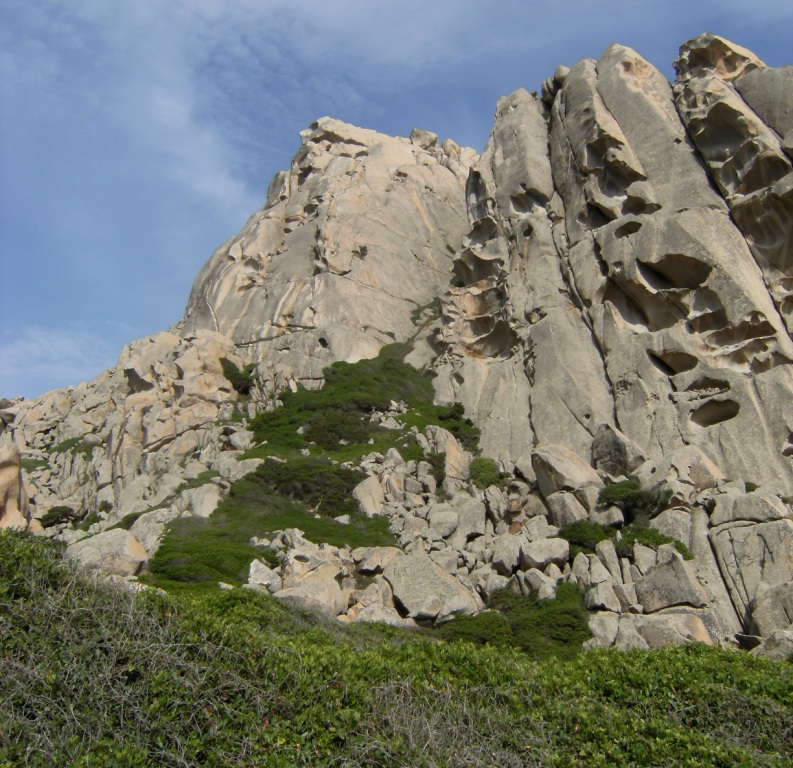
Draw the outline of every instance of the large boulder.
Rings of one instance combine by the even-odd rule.
[[[407,617],[422,621],[441,622],[449,619],[458,614],[473,614],[482,610],[484,605],[479,597],[466,589],[456,580],[424,554],[416,553],[395,558],[386,567],[383,575],[392,588],[396,605],[402,610]]]
[[[149,554],[140,543],[130,532],[120,529],[113,529],[95,535],[72,544],[66,548],[66,555],[88,569],[99,569],[110,574],[120,576],[133,576],[139,574],[149,558]]]
[[[20,469],[20,457],[19,450],[14,444],[3,442],[0,446],[0,528],[11,528],[22,529],[27,527],[28,523],[27,496]]]
[[[697,578],[693,566],[683,559],[679,553],[673,551],[666,561],[650,567],[643,576],[635,585],[637,597],[646,612],[651,613],[676,605],[688,605],[701,608],[708,604],[708,598]]]

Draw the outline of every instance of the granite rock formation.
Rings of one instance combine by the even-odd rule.
[[[557,69],[536,95],[520,89],[498,101],[491,137],[481,155],[421,129],[398,139],[322,117],[301,134],[302,145],[290,167],[271,182],[264,208],[210,258],[196,279],[183,320],[172,329],[126,346],[116,366],[87,384],[1,405],[0,524],[24,525],[60,505],[95,521],[83,531],[67,524],[44,530],[70,543],[74,556],[124,576],[140,571],[174,517],[209,514],[233,483],[262,460],[238,460],[251,443],[244,424],[231,421],[239,396],[223,373],[222,357],[252,372],[246,417],[273,407],[280,391],[321,387],[327,364],[371,358],[393,340],[413,344],[409,362],[432,373],[438,403],[460,402],[481,431],[481,452],[497,461],[513,482],[479,491],[469,481],[470,457],[440,425],[415,437],[426,458],[444,452],[447,472],[441,500],[427,464],[373,455],[361,463],[368,476],[354,493],[366,515],[387,514],[401,547],[377,552],[321,547],[291,529],[264,543],[283,559],[277,570],[255,561],[248,585],[349,620],[438,621],[482,609],[482,598],[507,585],[551,598],[560,579],[578,584],[592,613],[593,644],[625,648],[767,637],[771,654],[793,641],[793,69],[768,67],[753,53],[709,33],[682,45],[674,84],[632,49],[614,43],[600,57]],[[618,555],[610,541],[572,558],[558,528],[583,519],[618,528],[627,523],[620,508],[597,503],[602,489],[625,476],[669,493],[672,506],[652,519],[652,527],[687,546],[695,559],[686,561],[672,545]],[[129,513],[142,513],[127,534],[105,531]],[[353,588],[355,572],[376,577],[366,591]]]

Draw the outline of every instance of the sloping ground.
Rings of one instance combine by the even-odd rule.
[[[532,662],[520,651],[441,642],[391,628],[346,627],[286,609],[268,596],[237,590],[196,603],[152,594],[132,594],[74,572],[51,543],[25,533],[0,532],[0,766],[144,767],[149,766],[413,766],[431,768],[490,766],[786,766],[793,746],[793,667],[738,653],[696,646],[653,652],[588,652],[574,662]]]

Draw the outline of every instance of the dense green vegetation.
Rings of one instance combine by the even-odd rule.
[[[46,460],[37,458],[20,458],[20,468],[29,473],[47,467],[48,463]]]
[[[590,637],[587,621],[588,617],[581,595],[576,587],[570,584],[559,584],[556,600],[539,600],[536,595],[524,596],[509,590],[503,590],[494,594],[488,605],[489,610],[473,616],[460,617],[434,630],[438,635],[448,640],[461,639],[481,645],[492,645],[497,647],[518,649],[534,660],[554,658],[572,659],[582,652],[582,643]]]
[[[94,446],[86,445],[83,441],[83,437],[75,437],[62,441],[53,447],[50,451],[51,454],[56,455],[61,453],[70,452],[74,454],[81,454],[89,458],[93,450]]]
[[[590,520],[580,520],[562,527],[557,535],[570,543],[570,559],[573,560],[578,553],[594,553],[598,542],[610,539],[614,542],[618,556],[632,558],[634,541],[657,551],[662,544],[673,543],[680,554],[687,560],[695,559],[693,555],[685,544],[647,526],[634,522],[619,531],[615,528],[602,525]]]
[[[485,489],[492,485],[502,485],[503,478],[497,463],[493,459],[485,457],[475,457],[470,464],[470,474],[471,480],[475,487],[481,489]]]
[[[43,528],[48,528],[69,523],[73,523],[79,519],[79,514],[71,507],[64,505],[57,505],[52,507],[40,518],[40,522]]]
[[[438,641],[425,633],[410,633],[373,625],[347,627],[283,607],[271,597],[243,590],[177,597],[155,594],[134,595],[74,572],[52,543],[23,533],[1,532],[0,545],[0,766],[107,768],[266,766],[360,766],[446,768],[488,766],[743,766],[747,768],[788,766],[793,746],[793,663],[774,663],[739,652],[697,646],[642,652],[587,651],[570,661],[544,657],[537,662],[516,647]]]
[[[268,458],[255,472],[232,485],[229,496],[209,519],[191,518],[172,520],[163,544],[152,560],[147,582],[172,590],[184,590],[186,585],[207,585],[219,581],[234,584],[244,583],[252,558],[273,556],[250,545],[250,538],[289,528],[299,528],[310,541],[338,546],[393,546],[396,542],[385,517],[365,518],[350,494],[365,475],[344,462],[357,461],[370,451],[385,451],[395,445],[405,460],[428,460],[439,484],[443,481],[444,453],[425,457],[410,429],[438,423],[475,451],[479,432],[464,415],[462,405],[434,406],[431,380],[402,360],[409,347],[395,343],[384,348],[376,358],[352,364],[337,362],[323,372],[327,381],[321,390],[301,390],[279,394],[282,406],[253,418],[250,426],[259,445],[245,455],[249,458]],[[374,411],[388,411],[393,401],[405,403],[406,412],[398,414],[402,429],[384,429],[369,418]],[[481,477],[501,479],[496,464],[490,459],[480,459]],[[179,490],[209,482],[215,473],[205,473]],[[125,517],[116,527],[130,527],[138,516]],[[230,380],[235,377],[229,363],[223,368]],[[340,516],[349,516],[349,524],[334,520]]]
[[[280,393],[282,407],[256,416],[250,424],[258,443],[267,443],[249,452],[250,456],[278,455],[286,458],[315,443],[315,452],[323,452],[339,460],[359,457],[362,453],[375,450],[383,451],[397,443],[398,447],[411,448],[415,443],[408,431],[413,426],[423,429],[430,424],[439,424],[456,436],[461,443],[475,450],[480,432],[465,416],[461,405],[443,406],[434,405],[431,379],[403,361],[409,347],[403,344],[391,344],[381,350],[378,357],[353,364],[338,361],[324,370],[325,383],[322,389]],[[409,410],[398,418],[404,425],[404,430],[386,430],[369,419],[374,411],[388,411],[392,401],[405,403]]]
[[[258,470],[232,485],[230,495],[209,518],[188,517],[174,520],[169,524],[169,532],[151,562],[151,575],[143,578],[151,583],[170,589],[185,584],[225,582],[237,585],[247,581],[248,566],[253,559],[272,555],[249,544],[252,536],[262,536],[289,528],[299,528],[310,541],[341,546],[394,546],[395,539],[388,529],[388,519],[384,517],[368,518],[358,510],[349,494],[361,477],[357,472],[316,459],[296,457],[287,464],[266,461]],[[336,522],[333,518],[343,514],[350,515],[350,523]]]
[[[247,396],[254,384],[254,378],[253,373],[255,369],[255,363],[249,363],[241,370],[233,362],[226,358],[220,358],[221,367],[224,375],[229,381],[234,389],[243,396]]]

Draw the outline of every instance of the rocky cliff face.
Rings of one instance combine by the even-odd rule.
[[[161,506],[145,537],[152,551],[169,518],[210,512],[228,487],[254,465],[236,460],[251,441],[243,425],[230,421],[238,398],[221,369],[220,357],[255,368],[247,415],[273,407],[269,397],[287,388],[320,388],[324,366],[372,357],[391,341],[411,342],[410,363],[434,371],[437,402],[461,402],[482,433],[481,450],[521,482],[510,498],[466,487],[467,460],[448,492],[447,523],[437,523],[415,467],[400,470],[416,486],[411,500],[372,459],[365,468],[372,477],[360,503],[395,518],[410,559],[447,550],[432,566],[392,564],[385,609],[427,619],[422,596],[410,590],[410,573],[425,572],[424,583],[440,580],[465,610],[478,610],[492,585],[518,578],[522,589],[548,591],[562,578],[585,589],[599,643],[626,646],[683,637],[720,641],[739,633],[789,632],[793,611],[793,172],[793,67],[769,68],[749,51],[710,34],[682,45],[674,85],[630,48],[612,44],[600,58],[557,69],[538,95],[519,90],[499,100],[492,135],[481,155],[422,130],[400,140],[324,118],[308,128],[289,170],[272,180],[265,207],[206,263],[195,282],[184,319],[175,329],[129,345],[115,367],[88,384],[5,405],[3,439],[23,456],[22,484],[11,448],[3,465],[9,520],[39,519],[56,504],[96,514],[95,535],[127,514]],[[634,476],[646,488],[669,488],[673,507],[655,518],[655,527],[690,546],[693,563],[667,551],[622,562],[607,548],[571,562],[554,542],[559,528],[578,519],[622,524],[596,503],[599,490],[621,476]],[[481,521],[454,538],[473,502],[481,505]],[[362,603],[333,592],[339,613]],[[206,472],[213,480],[192,490],[181,487]],[[57,534],[69,541],[85,535],[66,525]],[[289,534],[278,546],[296,549],[301,537]]]

